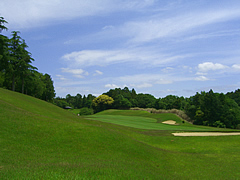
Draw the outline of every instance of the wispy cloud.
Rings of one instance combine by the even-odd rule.
[[[194,79],[194,80],[199,81],[208,81],[209,79],[205,76],[201,75],[203,76],[199,76]]]
[[[87,0],[70,0],[66,1],[62,0],[40,0],[20,0],[22,1],[14,0],[0,0],[0,9],[1,15],[5,17],[13,26],[23,28],[35,27],[47,25],[51,22],[55,21],[62,21],[80,17],[93,16],[107,14],[113,12],[124,10],[125,11],[136,11],[146,7],[150,6],[155,2],[152,0],[139,1],[137,0],[128,1],[114,0]],[[11,8],[11,11],[8,9]]]
[[[75,69],[65,68],[61,68],[62,72],[67,73],[73,74],[75,77],[80,78],[85,78],[83,77],[89,75],[89,73],[81,69]]]
[[[231,67],[234,69],[238,71],[240,71],[240,64],[235,64]]]
[[[105,88],[113,89],[118,88],[122,88],[122,86],[119,86],[115,84],[107,84],[106,83]]]
[[[124,34],[130,37],[130,42],[147,42],[162,38],[174,36],[187,32],[194,29],[208,25],[226,21],[233,19],[240,18],[240,9],[236,8],[232,8],[225,10],[216,10],[197,12],[186,13],[183,15],[178,15],[174,17],[164,18],[163,19],[162,14],[151,17],[146,20],[136,21],[129,22],[125,23],[123,27],[121,27],[122,34]]]
[[[129,84],[133,86],[135,86],[142,87],[140,86],[150,87],[154,84],[171,84],[175,81],[184,81],[190,78],[177,77],[169,75],[163,74],[152,74],[148,73],[150,74],[139,74],[126,76],[122,76],[115,79],[123,83]]]
[[[63,81],[69,80],[62,75],[56,75],[57,79]]]
[[[131,62],[138,63],[135,65],[141,65],[143,64],[149,66],[160,66],[164,64],[173,62],[190,56],[191,55],[178,55],[164,54],[154,49],[150,49],[146,47],[147,48],[131,48],[127,49],[109,50],[86,50],[75,52],[70,53],[63,56],[62,57],[63,60],[67,61],[70,66],[77,67],[101,66],[106,66],[111,64],[122,63]]]
[[[93,76],[102,75],[103,75],[103,72],[102,72],[98,70],[96,70],[94,74],[93,75]]]
[[[227,36],[240,36],[240,29],[235,29],[233,30],[228,30],[215,32],[211,32],[206,34],[201,34],[190,36],[191,37],[182,38],[181,41],[189,41],[196,40],[201,39],[199,40],[210,38],[215,38]]]
[[[129,86],[135,87],[140,89],[143,88],[148,88],[153,86],[153,84],[147,83],[144,83],[140,84],[132,84]]]

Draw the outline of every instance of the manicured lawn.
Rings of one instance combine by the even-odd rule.
[[[0,179],[125,179],[217,179],[239,179],[240,175],[239,167],[240,167],[240,136],[212,137],[175,137],[170,133],[174,130],[156,130],[135,128],[94,120],[85,119],[67,111],[40,100],[31,97],[1,89],[0,91]],[[162,121],[164,118],[155,119],[146,115],[146,112],[137,112],[145,115],[139,117],[146,124],[161,124],[155,121]],[[116,114],[108,114],[117,119],[124,119],[128,112],[121,111],[120,117],[115,117]],[[137,116],[135,112],[131,112],[133,117],[128,116],[130,121]],[[98,115],[107,116],[107,112],[103,112]],[[185,123],[176,127],[187,126]],[[120,113],[113,111],[110,113]]]
[[[150,113],[146,111],[126,110],[106,110],[108,111],[101,112],[94,115],[88,116],[86,117],[89,119],[116,124],[130,127],[142,129],[159,130],[183,131],[229,131],[229,129],[216,128],[204,126],[199,126],[193,125],[187,122],[183,122],[179,117],[174,114],[169,113],[155,114]],[[172,125],[160,123],[168,120],[172,120],[176,121],[177,125]]]

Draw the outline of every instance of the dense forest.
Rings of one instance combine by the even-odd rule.
[[[0,87],[8,89],[30,95],[37,98],[47,101],[52,101],[55,96],[54,85],[53,87],[53,82],[49,74],[43,74],[38,72],[36,67],[30,64],[34,61],[31,53],[27,49],[28,47],[24,39],[20,37],[20,31],[13,31],[10,38],[7,37],[1,34],[3,30],[7,30],[7,27],[4,25],[8,22],[2,17],[0,17]]]
[[[13,31],[10,38],[7,37],[1,34],[3,30],[7,30],[6,26],[7,22],[3,17],[0,17],[0,87],[23,93],[52,103],[62,108],[71,107],[76,109],[80,109],[79,115],[85,115],[94,113],[111,108],[116,109],[128,109],[133,107],[146,108],[162,109],[166,110],[175,109],[185,112],[194,124],[227,128],[240,128],[240,89],[226,94],[220,93],[215,93],[211,90],[207,92],[196,93],[195,95],[188,98],[169,95],[163,98],[155,98],[153,95],[149,94],[136,93],[135,89],[130,90],[126,87],[122,89],[120,88],[111,89],[107,92],[97,97],[91,94],[87,95],[87,96],[79,94],[72,96],[69,93],[65,98],[57,97],[55,99],[55,92],[51,75],[39,73],[36,67],[32,66],[31,64],[34,60],[31,53],[27,51],[28,47],[24,39],[21,38],[18,31]]]

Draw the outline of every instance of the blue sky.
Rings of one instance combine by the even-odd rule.
[[[22,38],[26,40],[32,56],[35,60],[33,64],[37,67],[39,72],[50,74],[54,82],[56,95],[64,97],[68,94],[74,95],[78,93],[99,95],[113,88],[124,87],[134,88],[139,93],[149,93],[157,97],[164,97],[169,94],[188,97],[193,95],[197,92],[213,90],[217,92],[224,92],[233,91],[240,87],[240,0],[130,0],[70,0],[66,1],[60,0],[0,0],[0,13],[8,22],[7,26],[9,30],[3,33],[8,35],[14,30],[19,30]]]

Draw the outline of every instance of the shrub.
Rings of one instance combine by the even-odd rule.
[[[80,115],[92,115],[93,113],[93,109],[85,107],[83,108],[81,108],[79,114]]]
[[[239,123],[236,127],[236,129],[240,129],[240,125]]]
[[[213,123],[213,126],[221,128],[226,128],[225,124],[219,121],[217,121]]]

